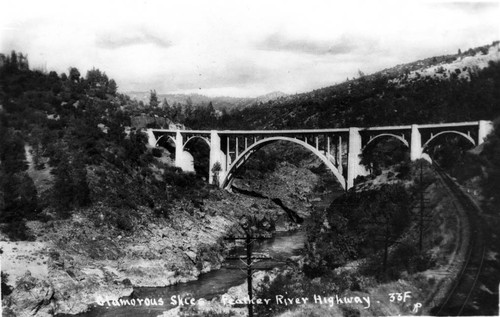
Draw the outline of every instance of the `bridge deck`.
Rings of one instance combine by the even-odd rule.
[[[336,128],[332,129],[307,129],[285,130],[213,130],[221,135],[252,135],[293,134],[314,134],[337,133],[345,133],[349,132],[349,128]],[[467,126],[475,126],[479,125],[479,121],[472,121],[470,122],[442,123],[417,125],[417,127],[425,129],[430,128],[464,127]],[[401,125],[397,126],[367,127],[358,127],[359,131],[402,130],[407,130],[411,129],[412,125]],[[209,130],[180,130],[158,129],[150,129],[155,132],[179,132],[187,134],[206,134],[208,135],[213,131]]]

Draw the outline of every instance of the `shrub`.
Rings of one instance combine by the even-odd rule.
[[[2,231],[12,240],[34,241],[35,237],[30,233],[28,226],[27,228],[25,220],[17,220],[11,222],[4,225]]]
[[[434,266],[435,262],[432,258],[430,254],[419,251],[417,247],[413,244],[398,244],[390,255],[385,273],[383,270],[382,264],[382,257],[381,253],[371,256],[363,265],[360,271],[364,275],[376,277],[378,280],[385,281],[396,280],[400,278],[403,272],[410,274],[424,271]]]
[[[118,228],[121,230],[127,231],[131,231],[132,230],[134,226],[132,220],[128,214],[126,214],[120,217],[119,215],[116,221],[117,228]]]
[[[173,207],[174,206],[170,203],[166,201],[161,201],[160,203],[156,205],[154,209],[154,213],[156,216],[160,216],[168,219],[170,217]]]
[[[4,296],[7,296],[11,294],[13,290],[7,283],[8,281],[8,274],[3,272],[1,272],[1,298],[3,301]]]
[[[403,163],[397,167],[397,173],[398,171],[397,177],[400,179],[408,179],[408,178],[410,175],[410,170],[411,172],[410,165],[411,164]]]
[[[341,306],[341,311],[342,309],[343,315],[345,317],[357,317],[361,316],[360,311],[357,309],[347,306]]]
[[[277,276],[272,282],[261,286],[256,297],[261,298],[274,298],[278,295],[280,295],[291,298],[297,298],[304,295],[303,289],[304,285],[304,280],[297,281],[297,277],[289,272]],[[274,316],[278,313],[290,309],[290,306],[280,305],[272,301],[267,305],[258,305],[254,307],[256,315],[266,317]]]
[[[152,154],[153,156],[158,158],[162,157],[163,152],[161,148],[153,148],[152,150]]]

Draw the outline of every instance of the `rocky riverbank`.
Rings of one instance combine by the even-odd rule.
[[[2,237],[2,248],[11,250],[2,254],[3,272],[7,274],[9,284],[14,291],[2,301],[5,316],[17,316],[36,313],[37,317],[57,314],[74,314],[84,311],[99,298],[117,299],[130,294],[134,287],[166,286],[195,279],[202,273],[219,268],[227,250],[223,238],[229,231],[239,227],[237,222],[245,213],[266,216],[272,221],[285,212],[270,200],[253,198],[214,189],[200,206],[194,207],[192,201],[180,201],[171,212],[169,218],[157,217],[151,208],[140,207],[141,218],[135,219],[128,231],[117,229],[103,221],[107,206],[97,206],[76,211],[70,219],[45,222],[33,221],[28,223],[32,235],[36,237],[35,242],[12,242]]]

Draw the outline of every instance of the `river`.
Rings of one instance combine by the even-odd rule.
[[[163,311],[168,310],[176,306],[171,305],[170,298],[177,295],[183,297],[188,294],[193,298],[204,298],[210,300],[217,296],[224,294],[230,288],[244,283],[246,279],[246,274],[237,268],[239,260],[226,261],[223,268],[200,275],[198,280],[185,283],[181,283],[167,287],[145,288],[135,288],[133,294],[128,298],[155,299],[157,302],[161,297],[165,305],[152,306],[139,305],[133,306],[109,306],[105,304],[102,306],[96,306],[86,313],[78,314],[77,316],[91,317],[96,316],[114,317],[121,316],[156,316],[161,315]],[[284,260],[292,256],[299,255],[304,246],[306,236],[304,231],[299,230],[294,232],[281,232],[276,234],[272,239],[259,242],[254,249],[255,252],[264,253],[270,256],[274,260],[266,260],[258,263],[259,267],[271,268],[284,265]]]
[[[163,301],[163,305],[151,306],[142,305],[112,306],[105,304],[102,306],[95,305],[90,311],[76,315],[84,317],[94,317],[98,316],[107,317],[114,317],[123,316],[127,317],[140,316],[157,316],[170,309],[176,307],[171,302],[171,297],[177,295],[184,297],[189,294],[189,297],[197,299],[202,298],[210,300],[227,292],[229,288],[243,284],[246,279],[246,273],[237,268],[242,264],[238,260],[227,260],[221,269],[210,272],[200,275],[198,280],[165,287],[145,288],[134,288],[134,293],[127,299],[154,299],[158,303],[160,297]],[[274,260],[264,260],[258,263],[258,267],[270,268],[277,267],[284,265],[286,259],[301,254],[303,248],[306,241],[306,234],[304,230],[300,229],[292,232],[277,232],[273,238],[256,243],[252,251],[268,255]],[[328,207],[335,197],[340,196],[338,192],[322,196],[322,200],[313,202],[314,209],[324,209]],[[239,254],[243,255],[245,250],[240,250]]]

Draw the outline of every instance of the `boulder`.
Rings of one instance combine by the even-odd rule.
[[[19,279],[16,287],[9,297],[9,309],[17,316],[26,316],[30,315],[43,316],[53,316],[54,308],[54,288],[46,281],[39,280],[31,276],[31,274],[28,270],[25,275]]]

